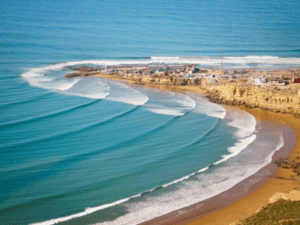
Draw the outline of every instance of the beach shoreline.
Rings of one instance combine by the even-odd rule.
[[[227,215],[225,212],[223,215],[226,219],[219,219],[219,215],[215,217],[211,218],[210,215],[214,214],[226,209],[237,202],[251,195],[259,189],[268,184],[270,179],[275,180],[277,179],[278,168],[274,162],[280,158],[287,158],[296,143],[292,129],[288,126],[285,125],[283,132],[284,146],[274,153],[272,157],[272,162],[262,168],[257,172],[229,189],[213,197],[170,213],[146,222],[140,224],[144,225],[155,224],[191,224],[229,224],[239,219],[226,222]],[[262,123],[271,123],[266,121]],[[247,210],[247,207],[243,208]],[[206,219],[208,216],[208,222]]]
[[[291,171],[283,168],[278,168],[274,162],[276,159],[285,158],[293,159],[300,155],[300,148],[299,144],[300,132],[300,125],[300,120],[291,114],[285,114],[272,112],[257,108],[249,108],[244,105],[238,106],[229,106],[220,104],[228,109],[233,108],[244,110],[251,114],[258,120],[262,120],[271,123],[281,123],[285,125],[283,136],[285,145],[273,154],[271,163],[262,168],[257,172],[223,193],[192,205],[172,212],[149,221],[146,221],[141,224],[230,224],[242,219],[246,218],[265,205],[268,204],[269,198],[278,192],[283,192],[288,193],[297,187],[297,183],[291,178]],[[196,86],[176,86],[154,85],[145,84],[143,86],[171,91],[192,93],[196,93],[204,96],[208,96],[207,91]],[[125,82],[131,85],[141,86],[130,80],[119,79],[117,76],[105,75],[96,75],[100,77]],[[247,191],[240,191],[245,189],[246,187]],[[220,205],[220,200],[224,201]]]
[[[185,224],[231,224],[248,217],[264,206],[269,203],[269,199],[275,194],[279,192],[288,193],[295,189],[299,188],[299,181],[295,179],[294,174],[291,169],[283,168],[278,168],[274,162],[261,169],[273,166],[276,170],[276,176],[272,177],[266,177],[266,183],[254,189],[243,197],[223,208],[209,214],[201,218],[195,218],[184,223]],[[300,154],[300,145],[299,141],[300,135],[300,127],[299,120],[290,114],[282,114],[265,111],[258,109],[248,109],[244,107],[237,107],[250,113],[255,116],[255,118],[266,120],[271,123],[278,122],[288,126],[289,128],[294,134],[285,135],[284,139],[285,145],[281,148],[283,149],[278,151],[273,155],[272,163],[278,158],[287,158],[291,161],[296,159]],[[283,150],[289,145],[291,149]],[[294,141],[289,139],[294,135]],[[291,141],[293,142],[291,146]]]

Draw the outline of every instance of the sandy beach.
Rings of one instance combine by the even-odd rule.
[[[225,208],[217,211],[199,219],[195,218],[193,220],[187,221],[184,223],[193,224],[230,224],[249,216],[265,205],[269,203],[269,199],[277,192],[283,192],[288,193],[295,189],[299,189],[300,183],[292,177],[293,173],[290,169],[278,168],[276,176],[268,178],[266,184],[254,189],[254,191],[245,197],[240,199],[236,202]],[[288,157],[291,161],[297,158],[300,154],[300,120],[289,114],[282,114],[274,113],[257,109],[248,109],[244,107],[239,107],[255,116],[258,119],[262,119],[274,123],[277,121],[290,127],[293,131],[295,135],[295,141],[291,140],[290,134],[284,138],[286,150],[282,149],[274,154],[273,159],[274,160],[278,157]],[[289,151],[287,146],[296,144],[288,156],[284,155]],[[274,167],[274,165],[269,164]]]
[[[287,158],[291,161],[300,156],[300,119],[291,114],[276,113],[256,108],[252,109],[242,106],[232,106],[222,105],[228,110],[236,108],[246,111],[254,116],[256,120],[270,125],[265,126],[266,130],[279,123],[286,125],[283,132],[284,146],[273,155],[271,163],[260,170],[255,174],[231,188],[231,189],[211,198],[193,205],[173,212],[142,224],[223,224],[231,224],[237,221],[248,217],[268,203],[270,198],[277,192],[282,192],[287,193],[299,187],[300,182],[294,178],[291,169],[278,168],[274,162],[278,158]],[[146,85],[144,86],[167,90],[183,92],[191,92],[196,93],[206,96],[206,91],[196,86],[175,86],[153,85]],[[133,81],[120,79],[116,76],[106,75],[100,76],[133,84]]]

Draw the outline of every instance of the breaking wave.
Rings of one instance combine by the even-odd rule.
[[[163,91],[157,92],[159,91],[151,90],[154,92],[149,94],[150,99],[148,103],[144,106],[147,110],[157,114],[176,116],[182,116],[191,111],[195,109],[196,106],[196,102],[191,98],[189,96],[178,93],[171,92],[167,91]],[[164,95],[163,99],[159,96]]]
[[[113,221],[107,221],[100,224],[136,224],[187,206],[214,196],[226,190],[255,173],[261,168],[269,163],[274,152],[283,147],[283,139],[281,135],[280,141],[275,147],[273,151],[269,154],[262,164],[255,164],[245,165],[246,170],[237,170],[236,166],[218,167],[216,172],[214,167],[208,166],[200,169],[190,174],[150,190],[107,204],[87,209],[83,212],[68,216],[51,220],[36,224],[48,225],[66,221],[87,215],[103,209],[108,208],[122,204],[126,207],[129,212]],[[233,119],[227,124],[238,129],[236,134],[240,139],[236,144],[228,149],[229,155],[225,155],[222,159],[214,163],[213,166],[226,161],[239,153],[256,140],[255,132],[256,122],[249,113],[239,112],[227,115],[228,120]],[[166,188],[172,189],[159,196],[152,195]],[[135,201],[141,196],[146,199],[142,201]],[[211,173],[203,173],[208,170],[212,169]],[[177,185],[176,189],[172,190],[173,185]],[[240,124],[239,121],[245,121]],[[205,180],[204,184],[201,180]],[[194,179],[188,179],[192,177]]]

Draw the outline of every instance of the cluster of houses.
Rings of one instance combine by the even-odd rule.
[[[285,79],[278,77],[273,77],[269,78],[263,77],[259,77],[261,78],[254,78],[254,83],[259,84],[268,84],[266,83],[270,84],[283,86],[287,85],[291,83],[300,83],[300,78],[292,78],[290,83],[288,80],[289,79]]]
[[[161,77],[172,76],[180,78],[189,79],[199,79],[208,78],[208,82],[214,83],[222,81],[227,81],[242,80],[245,82],[250,82],[261,85],[262,84],[285,85],[292,83],[300,83],[300,78],[293,78],[293,80],[289,82],[287,79],[272,76],[272,74],[262,77],[253,70],[235,71],[211,70],[200,69],[196,67],[196,65],[191,64],[187,65],[147,65],[125,66],[121,66],[105,67],[100,73],[117,75],[120,77],[130,78],[131,77],[138,78],[144,76],[155,77],[159,76]]]
[[[108,68],[106,68],[102,71],[101,72],[105,74],[115,74],[121,77],[128,77],[155,76],[172,76],[180,78],[191,79],[214,78],[216,78],[217,74],[220,75],[220,73],[212,74],[207,70],[203,70],[198,68],[196,68],[196,65],[190,64],[188,65],[160,65],[138,66],[116,66]]]
[[[164,65],[153,65],[145,66],[139,65],[141,66],[122,66],[106,67],[102,72],[102,73],[113,74],[118,74],[119,76],[126,75],[138,76],[145,75],[149,75],[153,74],[158,75],[166,75],[166,74],[170,75],[174,75],[183,76],[186,74],[192,74],[194,69],[195,69],[195,65],[168,65],[170,66]]]

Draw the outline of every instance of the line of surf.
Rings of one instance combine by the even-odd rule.
[[[235,128],[238,129],[235,133],[235,135],[238,139],[238,142],[233,146],[229,148],[228,149],[229,155],[223,155],[221,160],[217,161],[212,165],[216,165],[226,161],[231,158],[237,155],[242,151],[248,146],[255,141],[256,137],[257,137],[254,133],[256,129],[256,125],[257,123],[255,117],[249,113],[245,111],[241,110],[236,110],[227,116],[232,118],[231,122],[227,123],[227,125]]]
[[[137,140],[153,134],[162,129],[172,124],[175,120],[179,119],[180,115],[175,117],[169,120],[164,124],[162,125],[149,130],[135,137],[117,144],[115,144],[109,147],[103,148],[93,151],[85,153],[77,154],[64,159],[58,160],[60,161],[55,161],[56,165],[61,164],[65,164],[66,162],[70,162],[79,160],[83,160],[88,157],[98,154],[98,153],[102,153],[106,151],[116,149],[121,146],[129,146],[133,144]],[[23,168],[15,169],[9,169],[10,172],[14,171],[14,172],[27,169],[31,167],[21,167]],[[53,161],[49,162],[46,163],[41,166],[45,166],[44,167],[48,164],[53,164]]]
[[[201,96],[195,94],[191,96],[197,99],[197,105],[193,112],[197,113],[204,114],[210,117],[216,117],[214,118],[224,119],[227,114],[225,108],[220,105],[213,103],[209,101],[205,98]]]
[[[100,210],[118,205],[124,203],[125,203],[132,199],[140,197],[161,189],[178,183],[186,180],[197,174],[201,173],[208,170],[211,166],[207,166],[198,170],[197,171],[178,179],[147,191],[134,195],[130,197],[124,198],[114,202],[91,208],[88,208],[84,211],[83,212],[72,215],[65,217],[50,220],[40,223],[33,223],[36,225],[51,225],[57,223],[66,221],[77,218],[82,217]],[[261,168],[270,163],[272,159],[272,155],[284,145],[283,137],[281,135],[279,143],[273,151],[269,154],[260,168],[254,171],[246,177],[243,180],[255,173]],[[177,209],[171,209],[173,210],[171,211],[175,210]]]
[[[120,204],[125,203],[132,199],[140,197],[161,189],[162,189],[181,182],[186,180],[198,174],[208,170],[211,167],[207,166],[198,170],[197,171],[180,178],[173,181],[160,186],[154,188],[144,192],[125,198],[119,200],[111,203],[102,205],[95,207],[86,209],[82,212],[68,216],[50,220],[39,223],[34,223],[31,225],[50,225],[71,220],[77,218],[85,216],[103,209],[109,208]],[[281,149],[280,148],[281,146],[277,149],[276,147],[276,150]]]
[[[50,225],[62,222],[69,221],[69,220],[77,218],[82,217],[100,210],[114,206],[126,202],[131,199],[141,196],[140,194],[131,197],[122,199],[115,202],[99,206],[98,207],[88,208],[83,212],[82,212],[68,216],[50,220],[38,223],[32,223],[32,225]]]
[[[138,105],[145,105],[148,101],[149,100],[148,96],[130,87],[124,83],[115,81],[110,81],[109,86],[110,84],[111,91],[110,95],[106,98],[106,100],[118,102],[122,102],[127,104]]]
[[[128,201],[131,199],[146,195],[153,192],[184,181],[192,177],[209,169],[211,167],[209,166],[202,168],[192,173],[180,178],[173,181],[152,189],[148,191],[143,192],[133,196],[116,201],[109,204],[102,205],[97,207],[91,208],[91,210],[86,209],[84,212],[73,215],[66,217],[60,218],[53,220],[46,221],[38,224],[54,224],[58,222],[61,222],[69,220],[87,215],[94,212],[120,204]],[[208,132],[210,133],[212,129],[213,131],[217,125],[219,120],[218,120],[213,128]],[[176,117],[172,119],[167,123],[168,124],[170,123],[179,117]],[[166,123],[165,125],[164,125],[159,128],[167,126],[166,125]],[[155,129],[156,130],[160,128]]]
[[[41,76],[45,71],[54,70],[58,70],[67,67],[82,65],[98,65],[103,66],[126,65],[142,64],[161,63],[171,63],[178,64],[178,63],[191,64],[192,63],[205,65],[208,64],[212,65],[216,64],[220,64],[220,58],[210,57],[182,57],[178,56],[172,57],[159,57],[153,56],[149,58],[151,59],[146,58],[136,59],[125,59],[120,60],[116,59],[104,60],[88,60],[69,62],[65,62],[52,65],[48,65],[43,67],[35,68],[30,69],[28,72],[22,74],[22,77],[30,77]],[[267,64],[296,64],[300,65],[300,58],[294,57],[288,57],[284,58],[275,56],[260,56],[251,55],[247,56],[234,56],[236,57],[227,56],[223,58],[224,63],[237,63],[246,64],[250,63]]]
[[[247,122],[252,121],[252,124],[247,123],[243,124],[243,125],[231,122],[229,125],[235,127],[239,129],[236,133],[236,135],[239,134],[243,138],[245,133],[242,132],[245,128],[248,132],[245,134],[249,134],[249,130],[251,135],[245,138],[238,139],[238,142],[233,146],[228,148],[229,155],[222,155],[222,159],[215,162],[204,168],[202,168],[197,171],[178,179],[164,185],[161,186],[163,187],[167,187],[173,184],[175,184],[184,181],[197,174],[205,171],[213,166],[221,163],[226,161],[231,158],[237,155],[242,151],[248,146],[255,141],[256,137],[256,135],[252,133],[255,131],[256,121],[254,117],[250,114],[246,112],[244,113],[251,118]],[[205,137],[214,131],[217,127],[220,121],[220,119],[218,119],[212,127],[211,129],[210,129],[202,135],[195,141],[182,147],[181,148],[189,147],[197,144],[198,143]],[[158,188],[153,188],[155,189],[150,190],[150,192],[155,190]]]
[[[87,208],[82,212],[68,216],[49,220],[43,222],[31,223],[31,225],[52,225],[58,223],[68,221],[77,218],[85,216],[101,210],[115,206],[129,201],[129,200],[137,198],[144,195],[169,186],[176,183],[181,182],[191,177],[192,176],[205,171],[209,169],[209,167],[204,167],[206,168],[199,169],[198,171],[186,176],[166,184],[152,189],[148,191],[137,194],[130,197],[124,198],[114,202],[98,206],[97,207]]]
[[[124,198],[114,202],[98,206],[97,207],[87,208],[82,212],[78,213],[68,216],[55,219],[48,220],[43,222],[33,223],[31,224],[34,225],[50,225],[54,224],[71,220],[77,218],[85,216],[89,214],[91,214],[100,210],[115,206],[120,204],[125,203],[132,199],[137,198],[144,195],[160,189],[163,188],[167,187],[173,184],[186,180],[192,176],[205,171],[209,169],[209,167],[205,167],[205,168],[199,170],[189,175],[183,177],[161,186],[154,188],[149,191],[148,191],[134,195],[130,197]],[[282,134],[280,137],[280,141],[279,142],[273,151],[268,155],[264,161],[264,162],[261,167],[254,171],[246,177],[243,180],[255,173],[261,168],[268,164],[272,161],[272,157],[274,153],[284,146],[284,142]],[[220,181],[221,182],[225,180]]]
[[[93,156],[99,153],[103,153],[103,152],[116,149],[122,146],[129,146],[134,145],[135,141],[139,139],[141,139],[149,135],[151,135],[164,128],[168,126],[174,122],[179,117],[174,117],[166,122],[166,123],[160,126],[158,126],[145,132],[144,133],[130,139],[113,145],[105,148],[101,148],[90,152],[77,154],[72,156],[65,159],[63,159],[57,162],[56,165],[58,165],[58,163],[63,163],[63,164],[68,161],[72,161],[83,160],[88,157]]]
[[[223,187],[215,191],[204,197],[199,199],[191,198],[187,202],[183,200],[179,202],[182,204],[174,203],[171,199],[176,198],[176,196],[172,198],[170,195],[166,197],[167,204],[172,207],[165,206],[164,211],[160,206],[163,201],[159,199],[158,205],[159,209],[155,210],[154,208],[155,206],[149,209],[148,207],[149,203],[142,205],[139,204],[135,207],[131,206],[135,210],[139,210],[137,211],[129,212],[123,216],[120,217],[113,221],[108,221],[101,223],[96,224],[139,224],[146,221],[153,219],[155,217],[161,216],[184,207],[186,207],[195,203],[212,197],[223,192],[228,190],[238,183],[239,183],[254,174],[262,168],[271,162],[273,154],[281,148],[284,144],[283,138],[281,135],[279,143],[276,146],[274,150],[269,154],[262,164],[252,167],[253,170],[240,173],[238,177],[234,177],[231,179],[227,178],[215,181],[216,184],[219,183],[219,187]],[[175,181],[165,185],[165,186],[169,186],[177,182],[181,182],[189,178],[189,175],[179,179]],[[200,193],[196,190],[188,197],[194,197]],[[185,192],[183,190],[178,193],[177,199],[180,195],[180,199]],[[207,167],[200,170],[199,169],[199,173],[209,169],[211,167]],[[145,214],[149,210],[154,210],[154,213],[150,214]],[[159,187],[151,190],[158,190],[164,187]],[[150,200],[150,204],[153,204],[155,200]],[[228,181],[227,184],[228,185],[222,183]],[[197,184],[191,183],[192,186]],[[162,196],[157,197],[162,199]],[[224,190],[224,185],[226,186]],[[142,207],[142,209],[139,208]]]
[[[179,179],[161,186],[152,189],[148,191],[137,194],[130,197],[124,198],[114,202],[98,206],[97,207],[87,208],[82,212],[68,216],[55,219],[52,219],[47,221],[35,223],[31,223],[31,225],[52,225],[58,223],[68,221],[77,218],[85,216],[91,214],[100,210],[108,208],[127,202],[132,199],[137,198],[144,195],[160,189],[163,188],[167,187],[171,185],[185,180],[198,173],[204,172],[204,171],[208,169],[208,167],[204,167],[206,168],[200,169],[196,172],[192,173],[192,174]]]
[[[214,131],[217,127],[220,121],[220,119],[217,119],[215,123],[213,124],[212,128],[207,131],[202,135],[199,137],[194,141],[190,143],[185,145],[186,146],[182,146],[184,147],[182,148],[191,147],[197,144],[198,143],[200,143],[203,138],[204,138]]]
[[[196,106],[196,102],[193,99],[188,96],[178,93],[169,92],[167,93],[170,97],[174,97],[170,94],[176,95],[175,98],[167,101],[168,104],[164,105],[164,102],[160,101],[160,104],[154,103],[150,103],[145,105],[145,109],[154,113],[164,115],[178,116],[182,116],[189,112],[193,111],[197,105]],[[174,103],[179,105],[174,107],[173,105]],[[167,105],[172,102],[172,106]]]

